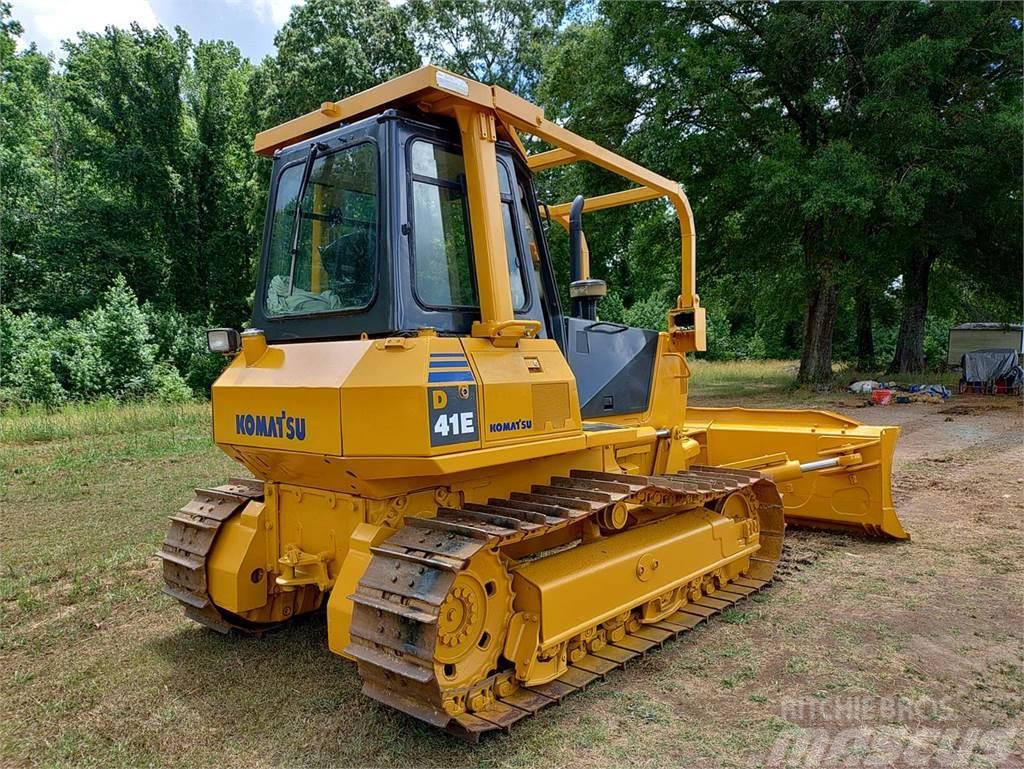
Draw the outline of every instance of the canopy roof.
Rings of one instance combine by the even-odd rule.
[[[637,186],[619,192],[588,198],[583,209],[588,212],[667,196],[675,209],[679,220],[682,248],[682,280],[679,308],[692,308],[698,304],[695,288],[695,249],[692,211],[680,185],[590,141],[545,118],[543,109],[497,86],[489,86],[432,66],[426,66],[339,101],[324,102],[319,109],[257,134],[253,148],[258,154],[270,156],[277,150],[334,128],[343,123],[380,113],[391,108],[417,109],[426,113],[454,116],[455,106],[470,105],[492,116],[491,130],[514,145],[532,169],[537,171],[578,161],[588,161],[629,180]],[[532,135],[553,146],[551,150],[529,155],[519,137],[519,132]],[[550,207],[551,217],[567,221],[569,202]]]

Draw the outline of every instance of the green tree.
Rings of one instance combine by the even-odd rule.
[[[545,53],[555,41],[566,10],[566,0],[409,0],[405,7],[412,19],[412,31],[420,51],[428,61],[466,75],[476,80],[510,89],[527,98],[531,97],[539,78]]]
[[[995,295],[1019,297],[1021,278],[1022,65],[1019,3],[909,4],[898,13],[877,14],[891,43],[882,50],[865,49],[858,63],[870,85],[862,106],[869,145],[890,171],[885,207],[889,226],[901,247],[897,258],[901,274],[902,316],[891,371],[920,371],[925,365],[925,343],[931,275],[936,264],[949,261],[961,275],[984,280]]]
[[[835,330],[840,313],[860,309],[863,350],[868,350],[871,302],[903,273],[904,297],[912,296],[921,274],[907,267],[971,207],[964,199],[969,169],[982,176],[1002,167],[999,184],[971,200],[1011,200],[1019,187],[1020,39],[1005,4],[751,3],[706,2],[670,4],[604,3],[597,20],[572,36],[601,43],[560,51],[557,57],[581,60],[594,91],[573,97],[562,84],[564,112],[579,114],[600,125],[601,105],[606,103],[625,134],[620,146],[662,173],[684,181],[697,208],[699,262],[704,276],[731,286],[731,275],[745,278],[733,308],[756,324],[769,350],[776,344],[767,325],[788,329],[792,324],[791,285],[799,280],[801,381],[830,380]],[[1007,254],[992,238],[971,228],[945,241],[945,252],[963,257],[965,242]],[[931,124],[951,126],[949,141],[935,143],[945,136]],[[962,113],[981,98],[980,108],[969,119]],[[975,125],[964,138],[953,135],[970,121]],[[996,136],[987,147],[970,137]],[[610,102],[609,87],[628,97]],[[552,80],[564,84],[565,67]]]
[[[265,105],[261,127],[269,127],[317,109],[323,102],[337,100],[356,93],[416,68],[421,62],[408,31],[408,22],[404,13],[394,8],[385,0],[311,0],[293,8],[289,20],[276,35],[277,56],[262,63],[268,71],[261,84],[272,88],[263,95]]]
[[[54,200],[52,106],[49,95],[52,83],[51,64],[32,44],[22,53],[16,53],[17,40],[22,34],[22,26],[10,17],[10,3],[0,2],[0,139],[0,253],[0,272],[4,280],[4,303],[11,308],[26,309],[33,306],[42,289],[45,271],[40,263],[39,237]]]
[[[192,41],[179,29],[176,37],[161,28],[150,32],[134,25],[129,32],[109,27],[103,34],[82,34],[78,40],[65,43],[66,59],[62,87],[63,164],[60,172],[69,189],[67,220],[74,226],[55,229],[47,240],[54,253],[64,257],[65,273],[73,276],[82,257],[96,266],[96,274],[82,290],[94,297],[119,273],[125,275],[139,297],[188,310],[202,310],[206,293],[196,272],[196,225],[192,162],[188,149],[192,139],[181,96]]]
[[[190,117],[194,124],[195,140],[192,148],[196,205],[196,279],[203,291],[204,305],[213,324],[240,326],[249,315],[246,286],[252,281],[257,230],[249,217],[251,191],[249,181],[252,132],[247,103],[247,94],[253,68],[232,43],[200,41],[194,48],[192,69],[186,90]]]

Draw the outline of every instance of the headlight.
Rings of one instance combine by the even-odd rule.
[[[240,338],[239,334],[235,329],[227,328],[220,328],[207,330],[208,348],[211,352],[221,354],[235,354],[240,348]]]

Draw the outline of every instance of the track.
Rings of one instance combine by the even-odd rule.
[[[378,546],[352,600],[355,606],[348,653],[357,659],[366,695],[473,742],[488,732],[509,729],[512,724],[558,701],[752,594],[770,582],[781,551],[784,524],[782,506],[773,485],[756,472],[696,466],[686,473],[650,477],[578,471],[533,487],[529,493],[514,493],[507,499],[438,510],[437,518],[406,518],[404,528]],[[440,615],[458,574],[478,555],[558,530],[590,516],[604,525],[614,522],[626,503],[684,510],[712,506],[735,492],[749,493],[757,498],[761,547],[744,576],[706,591],[660,622],[641,624],[633,614],[618,637],[577,650],[564,674],[540,686],[520,687],[509,668],[460,689],[445,688],[436,671],[435,649],[449,641]]]
[[[162,548],[157,554],[163,561],[164,593],[178,600],[184,607],[186,616],[218,632],[226,634],[234,629],[250,634],[259,633],[260,630],[224,613],[215,606],[207,591],[207,558],[220,528],[233,514],[240,512],[251,501],[263,500],[263,482],[252,479],[229,479],[228,483],[212,489],[196,489],[194,498],[170,518],[171,525]]]

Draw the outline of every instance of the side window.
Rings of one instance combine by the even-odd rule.
[[[417,298],[428,307],[475,307],[479,305],[472,260],[472,246],[467,203],[465,197],[465,171],[462,155],[445,147],[422,140],[414,140],[410,149],[412,242],[414,287]],[[527,303],[526,278],[515,232],[512,189],[507,169],[499,162],[498,167],[503,219],[513,307],[517,312],[523,310]]]
[[[513,200],[511,184],[505,165],[499,161],[498,166],[504,228],[504,238],[506,244],[510,281],[513,310],[520,311],[526,308],[526,277],[522,267],[523,261],[519,254],[513,216]]]
[[[537,285],[539,286],[543,298],[543,281],[541,273],[540,253],[529,204],[526,192],[522,184],[517,184],[520,217],[523,223],[527,241],[526,245],[533,268],[536,274]]]
[[[415,290],[420,301],[426,305],[438,307],[472,307],[478,304],[471,259],[468,213],[464,191],[464,167],[462,156],[438,145],[423,141],[415,141],[411,146],[413,254]]]

